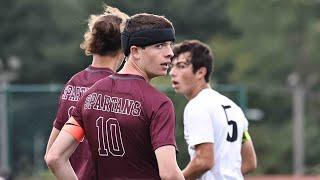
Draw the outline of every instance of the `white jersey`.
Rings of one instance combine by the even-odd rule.
[[[242,180],[243,178],[241,171],[241,149],[243,132],[248,130],[248,122],[241,108],[231,100],[212,89],[208,88],[198,93],[198,95],[189,101],[184,110],[184,133],[188,148],[189,154],[191,159],[194,157],[195,145],[203,143],[213,143],[214,147],[214,165],[212,169],[208,171],[199,178],[201,180]]]

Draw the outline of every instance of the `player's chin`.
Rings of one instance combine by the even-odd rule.
[[[181,93],[177,90],[179,89],[174,88],[172,89],[176,92],[174,93]]]
[[[168,73],[169,67],[167,66],[162,66],[160,70],[159,68],[159,72],[161,72],[161,73],[166,75]]]
[[[179,88],[177,86],[173,85],[172,85],[172,87],[175,92],[175,93],[179,93],[180,95],[181,92]]]

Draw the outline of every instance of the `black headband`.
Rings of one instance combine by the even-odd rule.
[[[153,29],[131,32],[131,33],[126,31],[122,32],[121,36],[121,40],[122,48],[124,52],[125,56],[128,56],[130,52],[130,47],[134,45],[137,46],[142,47],[167,41],[175,41],[175,34],[172,28],[164,28],[162,29]]]

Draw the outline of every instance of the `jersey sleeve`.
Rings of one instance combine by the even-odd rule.
[[[168,101],[164,102],[159,108],[154,117],[151,121],[150,128],[151,141],[153,149],[154,150],[162,146],[168,145],[172,145],[176,148],[177,148],[176,144],[175,135],[176,122],[174,108],[172,103],[169,99]]]
[[[243,122],[244,127],[243,128],[244,132],[247,131],[248,131],[248,129],[249,123],[243,111],[241,109],[241,113],[244,123]]]
[[[59,122],[63,122],[61,129],[67,132],[73,136],[78,142],[81,142],[83,140],[84,136],[83,124],[82,119],[82,109],[84,101],[82,96],[75,106],[71,106],[64,101],[63,101],[61,97],[60,98],[61,102],[62,102],[59,108],[63,112],[59,115],[63,117],[62,121]]]
[[[72,111],[72,113],[71,114],[74,119],[78,122],[79,126],[83,128],[83,115],[82,111],[84,106],[85,100],[87,96],[87,93],[85,93],[80,99],[77,103]]]
[[[184,124],[185,128],[187,128],[189,140],[188,141],[189,146],[193,146],[204,143],[214,143],[214,132],[212,119],[210,118],[209,113],[204,110],[205,109],[195,104],[186,107],[184,115]]]
[[[66,131],[67,132],[73,136],[78,142],[82,142],[84,138],[84,131],[83,129],[76,120],[72,117],[66,122],[67,123],[63,126],[62,130]]]
[[[58,108],[55,120],[54,121],[53,125],[56,129],[61,130],[64,125],[68,120],[69,119],[68,112],[69,108],[68,107],[67,101],[62,99],[62,97],[67,86],[65,86],[60,95],[58,104]]]

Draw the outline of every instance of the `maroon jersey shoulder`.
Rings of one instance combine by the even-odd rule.
[[[90,66],[84,70],[79,72],[76,74],[67,82],[62,91],[59,99],[58,108],[57,114],[54,123],[54,127],[60,130],[71,115],[72,110],[74,109],[75,105],[80,98],[83,94],[85,92],[97,81],[110,75],[113,73],[111,69],[107,68],[97,68]]]
[[[59,101],[57,114],[54,123],[54,127],[61,130],[64,125],[71,115],[72,110],[75,108],[76,104],[81,97],[95,82],[112,74],[112,70],[108,68],[97,68],[91,66],[79,72],[72,77],[66,84],[64,88],[61,93]],[[94,170],[90,151],[89,150],[89,146],[88,142],[85,138],[77,148],[74,152],[70,158],[70,162],[77,175],[80,180],[84,179],[91,179],[96,175]]]
[[[124,179],[128,178],[145,179],[160,179],[159,175],[157,163],[154,150],[161,146],[168,145],[176,146],[175,137],[175,116],[172,101],[162,93],[155,89],[140,76],[120,74],[115,74],[101,80],[94,85],[83,95],[72,114],[79,123],[85,129],[85,134],[89,142],[91,151],[96,165],[96,169],[99,179]]]

